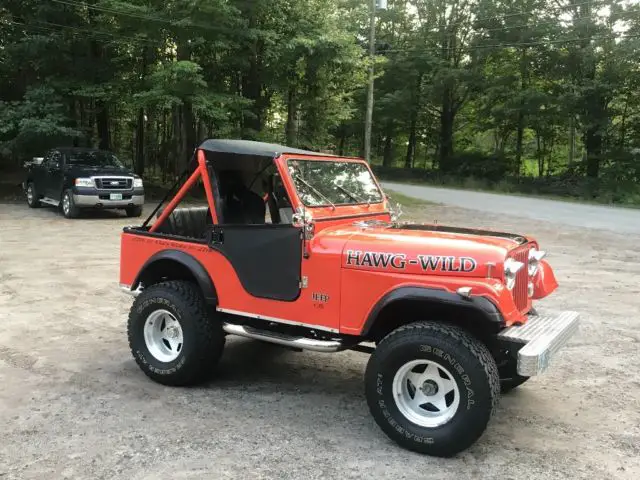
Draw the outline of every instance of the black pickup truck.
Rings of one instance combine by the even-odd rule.
[[[27,172],[23,187],[25,191],[28,205],[33,208],[40,207],[43,203],[59,207],[66,218],[76,218],[82,209],[86,208],[101,209],[124,209],[129,217],[139,217],[142,213],[144,202],[144,189],[142,179],[124,166],[112,152],[90,148],[65,147],[52,149],[47,152],[40,163],[33,163],[27,167]]]

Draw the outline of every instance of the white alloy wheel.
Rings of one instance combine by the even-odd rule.
[[[144,326],[144,338],[146,346],[151,355],[158,361],[166,363],[173,361],[179,356],[183,346],[183,332],[180,324],[173,314],[166,310],[159,309],[152,312],[146,319]]]
[[[62,208],[63,206],[63,212],[65,216],[68,216],[70,211],[70,201],[71,203],[70,197],[68,193],[66,193],[63,198],[63,203]]]
[[[422,427],[433,428],[443,425],[450,421],[457,412],[460,402],[460,392],[457,384],[451,373],[439,363],[428,360],[413,360],[403,365],[394,376],[393,385],[393,394],[396,405],[403,416],[413,423]]]

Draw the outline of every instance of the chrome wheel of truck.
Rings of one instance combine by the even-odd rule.
[[[394,330],[381,340],[369,359],[365,375],[365,392],[370,412],[379,426],[387,436],[405,448],[434,456],[448,457],[466,449],[482,436],[497,406],[500,394],[500,387],[498,369],[494,359],[485,345],[461,328],[448,324],[429,321],[422,321],[407,324]]]
[[[27,186],[26,194],[28,206],[32,208],[36,208],[40,206],[41,205],[38,196],[36,189],[32,182],[30,182]]]
[[[61,205],[63,215],[67,218],[76,218],[79,214],[79,208],[75,205],[72,192],[70,190],[66,190],[63,194]]]

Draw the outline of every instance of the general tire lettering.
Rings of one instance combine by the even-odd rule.
[[[375,420],[385,433],[405,448],[435,456],[450,456],[469,447],[481,436],[498,405],[500,390],[498,370],[495,362],[485,345],[460,328],[442,323],[424,321],[408,324],[393,331],[381,341],[369,360],[365,375],[365,391],[369,408]],[[392,390],[393,378],[400,367],[410,360],[425,359],[435,361],[448,370],[454,378],[461,396],[458,410],[446,424],[433,428],[422,427],[405,418],[397,407]]]
[[[128,323],[128,335],[131,352],[138,365],[147,376],[160,383],[167,385],[180,386],[196,384],[207,379],[211,374],[223,351],[225,338],[221,323],[208,312],[202,294],[196,285],[183,281],[171,281],[152,285],[145,289],[135,300],[130,311]],[[149,314],[158,309],[165,309],[172,313],[179,322],[183,330],[184,344],[179,356],[172,362],[162,363],[152,356],[145,343],[143,329]]]

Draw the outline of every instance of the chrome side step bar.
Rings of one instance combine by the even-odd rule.
[[[48,197],[44,197],[39,200],[43,203],[44,203],[57,207],[60,205],[60,202],[51,198]]]
[[[269,331],[261,330],[241,325],[227,323],[223,323],[223,330],[227,333],[268,342],[300,349],[329,353],[338,351],[344,348],[343,343],[339,340],[320,340],[301,337],[294,337]]]

